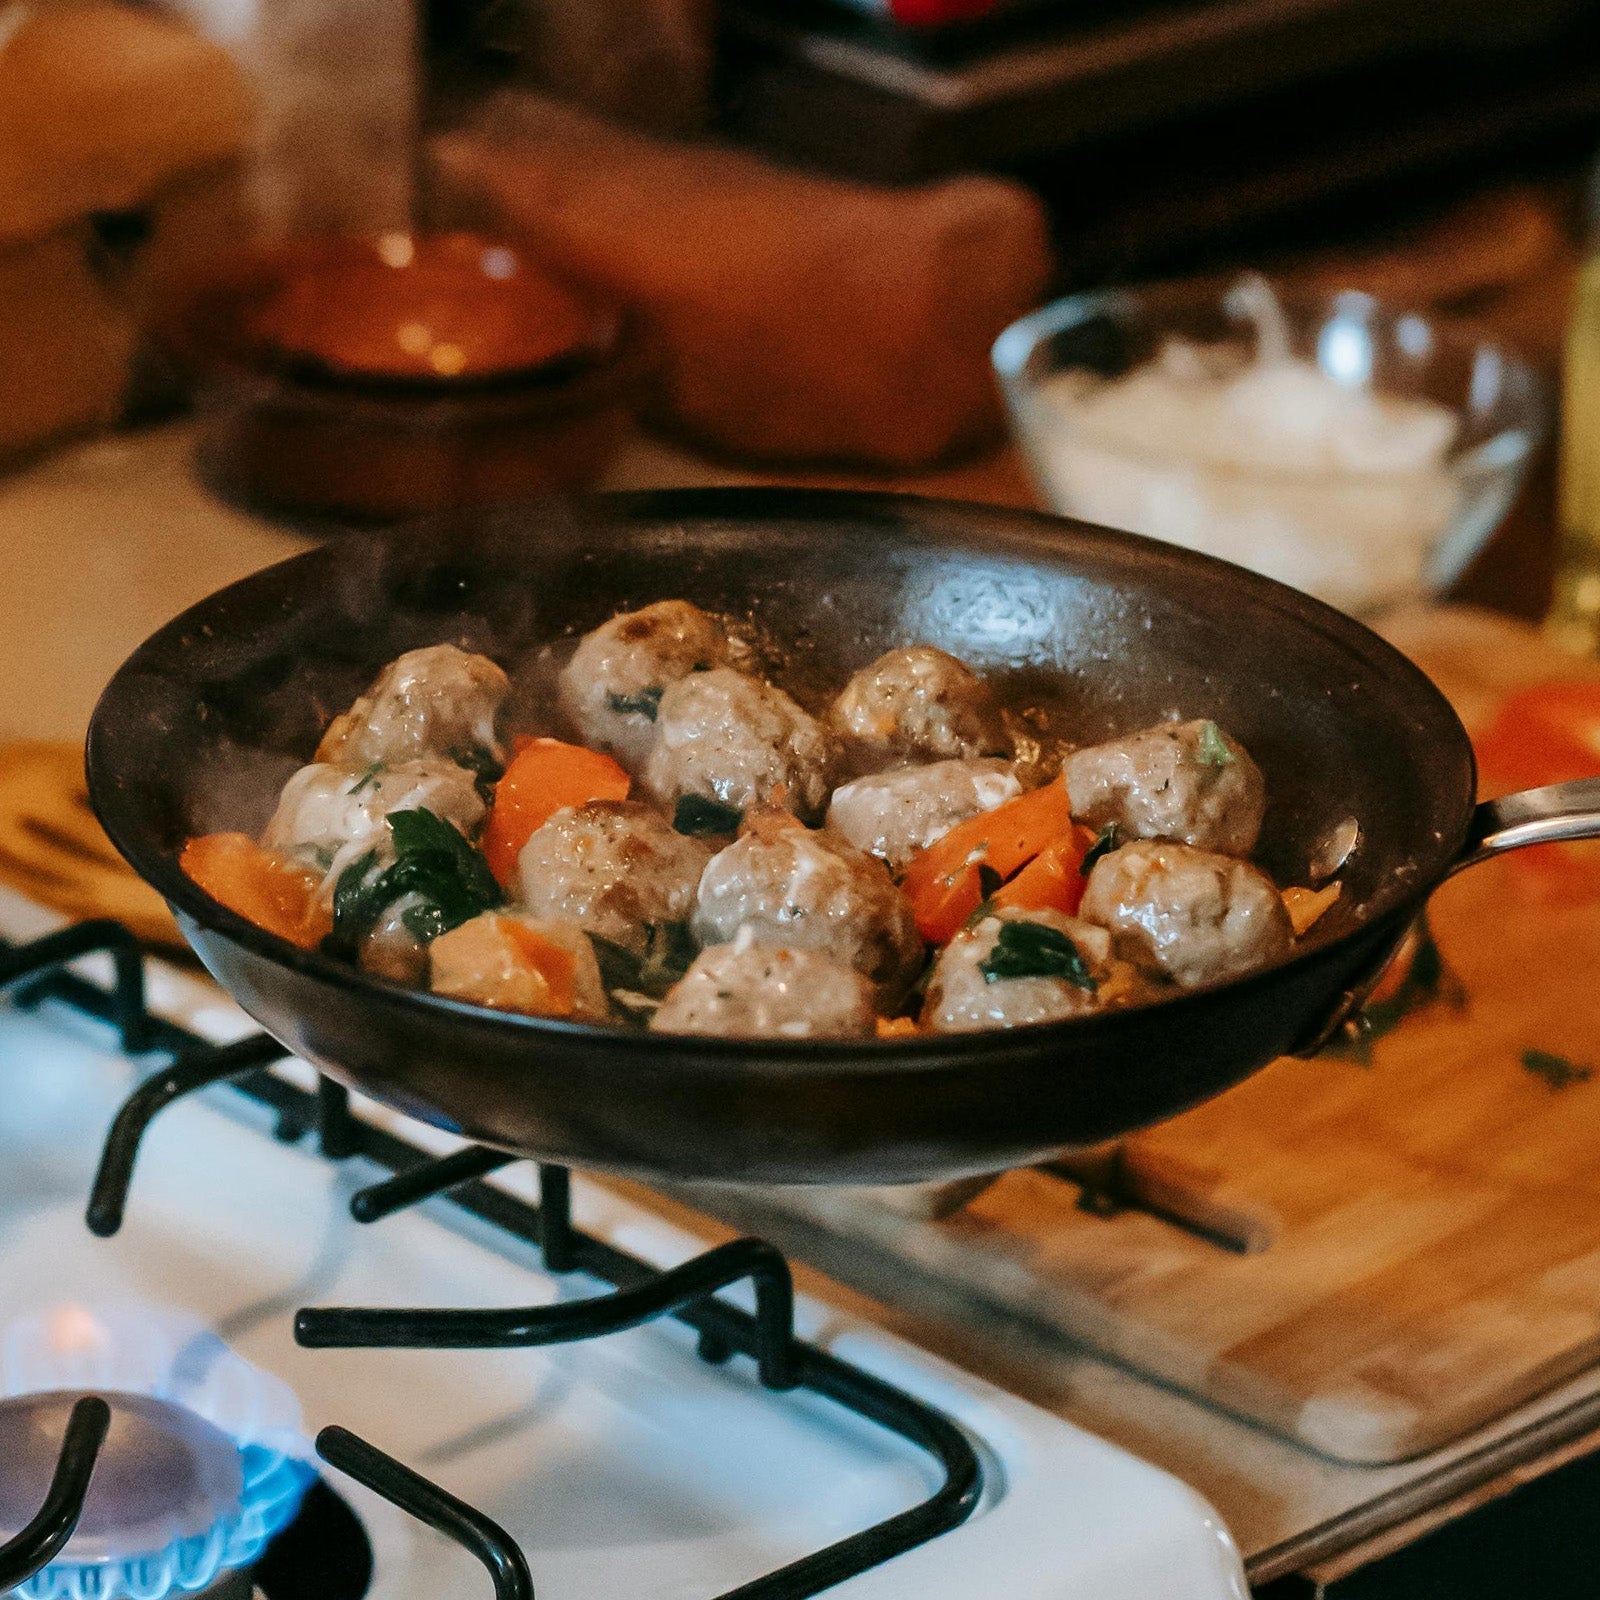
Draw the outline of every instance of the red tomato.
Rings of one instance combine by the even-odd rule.
[[[1514,692],[1503,701],[1493,722],[1474,741],[1482,772],[1484,793],[1496,794],[1600,775],[1600,678],[1554,680]],[[1519,851],[1511,860],[1519,877],[1544,899],[1574,904],[1600,896],[1600,863],[1592,846],[1556,844]]]

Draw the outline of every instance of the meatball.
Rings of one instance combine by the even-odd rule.
[[[595,952],[586,934],[574,923],[539,919],[491,911],[474,918],[435,939],[427,951],[431,988],[436,993],[499,1009],[534,1015],[554,1015],[592,1021],[606,1020],[610,1012]]]
[[[1113,823],[1135,838],[1162,838],[1246,858],[1256,844],[1265,811],[1265,786],[1262,774],[1245,750],[1209,720],[1166,723],[1071,754],[1062,765],[1074,816],[1096,828]]]
[[[410,651],[389,664],[361,697],[328,727],[317,750],[316,761],[360,769],[378,761],[392,765],[423,757],[452,755],[459,761],[480,749],[499,761],[504,753],[495,735],[495,717],[510,687],[505,672],[491,660],[448,644]]]
[[[880,765],[892,760],[971,758],[1009,752],[1009,743],[990,689],[965,663],[941,650],[926,645],[892,650],[855,674],[832,707],[829,720],[863,763]]]
[[[775,945],[756,939],[753,930],[744,930],[735,941],[703,950],[656,1010],[649,1025],[653,1031],[738,1037],[803,1038],[867,1038],[875,1034],[874,987],[861,972],[821,951]]]
[[[923,953],[911,906],[881,863],[840,839],[793,825],[756,827],[714,858],[700,880],[691,931],[702,945],[728,943],[745,929],[760,943],[824,951],[892,991],[905,986],[920,966]]]
[[[1182,844],[1163,841],[1135,841],[1102,857],[1092,868],[1080,910],[1084,917],[1110,930],[1120,956],[1188,988],[1242,973],[1289,951],[1293,928],[1279,892],[1268,875],[1247,863]]]
[[[893,872],[900,872],[914,855],[964,821],[1020,795],[1021,785],[1010,766],[1003,759],[947,760],[924,766],[905,767],[855,780],[834,790],[826,825],[858,848],[881,858]]]
[[[560,704],[587,744],[613,754],[632,771],[638,772],[655,740],[657,710],[665,688],[687,675],[723,665],[729,658],[729,640],[720,622],[695,606],[683,600],[667,600],[615,617],[583,638],[559,679]]]
[[[1090,1013],[1127,1000],[1131,986],[1112,958],[1112,939],[1105,929],[1052,911],[1005,908],[961,933],[941,952],[933,970],[921,1016],[922,1027],[938,1033],[967,1032],[1058,1020]],[[1070,958],[1075,950],[1079,967],[1077,972],[1040,975],[989,975],[998,948],[1011,940],[1004,932],[1008,925],[1030,925],[1066,938],[1072,951],[1053,938],[1044,956]]]
[[[687,793],[708,797],[741,810],[770,805],[809,818],[819,815],[826,800],[836,757],[835,745],[823,727],[780,689],[726,667],[682,678],[666,690],[660,703],[654,744],[645,767],[644,782],[651,792],[668,805]]]
[[[316,867],[323,876],[319,894],[329,899],[343,870],[371,850],[383,861],[393,860],[393,847],[386,821],[391,812],[427,808],[469,836],[483,818],[485,807],[471,771],[435,755],[389,765],[375,762],[363,772],[319,762],[302,768],[287,781],[262,841],[269,848],[283,850]]]
[[[531,835],[518,858],[522,905],[532,917],[570,922],[643,956],[648,950],[652,926],[686,920],[694,906],[696,887],[712,853],[703,842],[677,833],[655,810],[634,801],[598,801],[558,811]]]

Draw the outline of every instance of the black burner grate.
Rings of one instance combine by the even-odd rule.
[[[330,1160],[361,1155],[394,1175],[355,1194],[350,1205],[357,1221],[371,1223],[437,1194],[518,1239],[538,1245],[548,1271],[580,1271],[613,1286],[612,1292],[582,1301],[504,1311],[303,1309],[294,1323],[297,1342],[310,1347],[509,1348],[578,1342],[670,1315],[696,1331],[701,1358],[717,1363],[748,1356],[765,1388],[810,1390],[917,1445],[941,1467],[944,1482],[929,1498],[902,1513],[731,1591],[717,1600],[803,1600],[956,1527],[974,1510],[983,1485],[980,1464],[969,1440],[949,1419],[891,1385],[794,1336],[792,1278],[782,1255],[761,1240],[740,1238],[665,1272],[572,1226],[569,1173],[561,1167],[539,1166],[539,1206],[532,1206],[481,1181],[517,1157],[473,1146],[441,1159],[352,1115],[345,1090],[326,1079],[312,1095],[265,1070],[289,1053],[266,1034],[219,1047],[147,1011],[141,950],[126,928],[93,921],[17,948],[0,943],[0,989],[13,987],[22,1006],[55,999],[116,1027],[127,1052],[162,1052],[170,1060],[138,1084],[113,1121],[91,1192],[86,1221],[95,1234],[108,1237],[120,1228],[142,1135],[161,1109],[196,1090],[224,1083],[275,1112],[278,1138],[295,1143],[314,1134]],[[531,1575],[518,1545],[491,1520],[345,1429],[330,1426],[316,1440],[321,1458],[475,1554],[491,1575],[498,1600],[522,1600],[533,1595]],[[74,1413],[50,1496],[31,1526],[0,1549],[0,1594],[26,1580],[59,1553],[76,1524],[105,1425],[102,1404],[88,1400]],[[113,955],[116,982],[108,990],[65,970],[65,963],[97,950]],[[756,1286],[753,1314],[714,1297],[745,1278]]]

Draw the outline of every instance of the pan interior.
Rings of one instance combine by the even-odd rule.
[[[551,679],[565,647],[618,610],[677,596],[734,618],[756,643],[766,671],[815,709],[877,653],[908,642],[938,645],[990,674],[1010,710],[1030,725],[1086,743],[1172,715],[1212,717],[1248,747],[1267,775],[1270,813],[1257,858],[1281,883],[1304,882],[1315,846],[1343,818],[1357,818],[1363,841],[1343,873],[1344,895],[1312,936],[1320,944],[1353,930],[1442,874],[1464,831],[1474,786],[1470,750],[1453,712],[1417,672],[1362,627],[1279,586],[1182,551],[1052,518],[896,498],[751,491],[697,491],[521,508],[379,536],[347,537],[217,594],[157,634],[122,671],[97,710],[90,752],[98,802],[114,836],[138,868],[179,901],[194,896],[176,869],[175,852],[190,833],[262,827],[286,775],[309,758],[324,725],[396,654],[443,640],[491,654],[514,673],[513,726],[548,732]]]

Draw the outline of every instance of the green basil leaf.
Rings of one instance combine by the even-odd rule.
[[[376,921],[386,903],[382,899],[382,874],[375,874],[377,851],[368,851],[342,871],[336,883],[332,902],[333,928],[322,944],[323,952],[341,959],[354,960],[360,943]]]
[[[641,967],[639,989],[646,993],[664,993],[683,977],[697,953],[697,946],[685,922],[676,921],[652,925],[650,932],[650,945],[648,953]]]
[[[1009,921],[1003,924],[995,946],[978,968],[987,982],[1036,977],[1061,978],[1092,994],[1098,988],[1097,982],[1072,941],[1067,935],[1045,924],[1023,921]]]
[[[1202,723],[1198,742],[1197,755],[1201,764],[1220,768],[1234,762],[1236,758],[1215,722],[1208,719]]]
[[[659,999],[684,975],[697,953],[697,947],[686,922],[670,922],[652,925],[647,929],[648,947],[643,957],[615,942],[593,933],[588,934],[601,972],[603,986],[613,995],[618,991]]]
[[[604,987],[608,991],[620,990],[638,990],[641,961],[634,953],[616,942],[591,932],[588,936],[594,951]]]
[[[735,834],[743,821],[743,814],[740,809],[701,795],[687,794],[679,798],[674,811],[673,826],[679,833],[692,836]]]
[[[1120,848],[1124,842],[1120,825],[1114,821],[1105,825],[1099,832],[1093,844],[1087,852],[1080,866],[1081,876],[1088,877],[1095,863],[1104,856]]]
[[[628,714],[640,715],[655,723],[664,690],[659,687],[650,687],[631,695],[608,694],[608,705],[611,711],[619,715]]]

